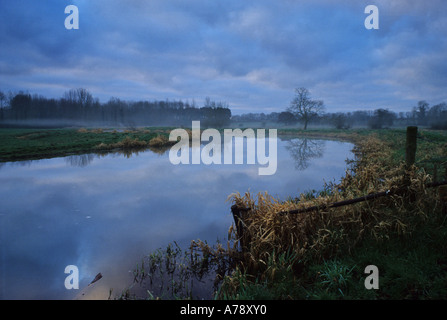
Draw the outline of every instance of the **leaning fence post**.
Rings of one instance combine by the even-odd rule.
[[[405,157],[407,168],[411,167],[415,162],[416,151],[417,145],[417,133],[418,127],[414,126],[409,126],[408,128],[407,126],[406,139],[406,153]]]

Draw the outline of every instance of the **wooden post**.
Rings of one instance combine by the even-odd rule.
[[[438,189],[440,198],[442,205],[442,210],[444,214],[447,214],[447,185],[442,185],[441,187],[440,185]]]
[[[407,126],[406,139],[406,159],[405,157],[407,168],[411,167],[415,162],[417,143],[417,133],[418,127],[414,126],[409,126],[408,128]]]

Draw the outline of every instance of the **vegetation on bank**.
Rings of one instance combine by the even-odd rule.
[[[211,289],[209,297],[219,299],[447,299],[447,219],[446,204],[440,199],[439,188],[427,188],[427,183],[447,179],[447,132],[419,129],[415,166],[408,168],[404,165],[406,129],[380,130],[361,129],[341,130],[311,130],[281,129],[279,135],[340,139],[355,142],[355,159],[349,162],[345,176],[339,184],[326,185],[323,191],[290,196],[289,200],[281,201],[266,194],[233,194],[229,199],[232,203],[249,208],[249,213],[245,218],[245,249],[241,249],[235,226],[230,226],[228,241],[224,243],[209,244],[198,241],[191,241],[191,247],[185,250],[173,246],[155,252],[137,266],[134,272],[136,284],[118,298],[195,298],[193,292],[197,287],[197,278]],[[159,149],[166,146],[170,128],[145,128],[123,131],[100,129],[0,129],[0,160],[5,161],[45,158],[85,152],[107,152],[114,149],[153,148]],[[353,198],[377,192],[396,189],[405,186],[405,192],[382,198],[347,206],[293,215],[278,215],[280,211],[309,207]],[[366,290],[364,284],[365,278],[364,267],[373,264],[380,270],[380,289]]]
[[[244,220],[246,225],[245,231],[246,247],[236,273],[225,278],[222,290],[226,298],[335,299],[438,299],[447,298],[447,246],[444,241],[447,231],[445,205],[440,198],[437,189],[425,187],[434,180],[423,168],[414,166],[409,168],[395,157],[399,153],[395,139],[384,141],[370,135],[358,142],[355,150],[357,158],[341,183],[326,189],[330,191],[314,197],[303,194],[297,200],[281,202],[267,195],[232,195],[233,203],[251,209]],[[294,215],[279,215],[278,212],[332,203],[386,190],[395,190],[405,186],[404,192],[357,204]],[[367,290],[364,285],[365,277],[364,268],[369,265],[376,265],[380,271],[380,290]],[[445,146],[432,150],[431,154],[447,156]]]
[[[165,267],[172,258],[172,250],[160,251],[155,260],[153,255],[145,263],[153,268],[136,268],[135,275],[138,283],[147,285],[145,298],[194,298],[192,277],[202,280],[205,272],[213,271],[216,276],[214,298],[221,299],[447,299],[447,214],[446,201],[441,199],[439,188],[431,188],[427,185],[435,180],[434,167],[438,168],[438,180],[447,178],[444,171],[447,164],[447,137],[445,133],[425,130],[419,130],[416,164],[408,169],[404,163],[405,143],[405,130],[372,131],[368,130],[351,130],[347,131],[305,132],[309,136],[330,136],[334,138],[345,138],[355,142],[355,158],[350,161],[346,175],[339,184],[326,185],[323,192],[291,195],[290,200],[280,201],[267,194],[234,194],[229,197],[232,203],[249,209],[243,218],[244,224],[244,248],[241,247],[234,225],[230,227],[228,243],[209,244],[192,240],[190,249],[185,251],[179,264],[182,276],[178,277],[172,265],[168,271]],[[392,195],[337,208],[324,209],[301,214],[277,214],[280,212],[336,202],[386,190],[401,190]],[[379,270],[379,289],[367,290],[364,285],[366,276],[364,270],[367,265],[376,265]],[[169,282],[164,291],[143,281],[157,272],[169,275]],[[137,297],[128,289],[119,297],[124,299]],[[287,134],[299,134],[294,131]]]
[[[128,130],[102,129],[91,129],[83,128],[79,129],[65,128],[63,129],[0,129],[0,161],[4,162],[9,161],[31,160],[94,152],[98,153],[116,150],[130,150],[150,148],[157,149],[162,149],[168,147],[173,144],[168,140],[170,128],[145,128]]]

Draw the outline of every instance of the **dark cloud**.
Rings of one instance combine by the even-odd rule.
[[[5,90],[24,90],[57,97],[70,88],[84,86],[103,101],[113,95],[125,99],[194,99],[199,102],[207,96],[226,101],[237,111],[283,110],[289,103],[295,86],[308,87],[313,95],[325,101],[329,111],[384,107],[406,109],[418,99],[432,100],[447,100],[444,88],[447,65],[442,54],[447,48],[447,18],[443,16],[447,3],[438,0],[427,3],[419,1],[375,1],[380,11],[380,30],[366,30],[363,25],[367,1],[251,1],[235,1],[177,0],[165,1],[119,0],[72,1],[80,10],[80,30],[66,30],[63,24],[65,3],[57,0],[42,2],[23,0],[11,2],[2,1],[0,17],[0,89]]]

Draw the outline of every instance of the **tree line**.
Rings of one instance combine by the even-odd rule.
[[[378,129],[396,126],[418,125],[438,129],[447,130],[447,103],[443,102],[432,106],[425,100],[420,101],[406,112],[394,112],[386,108],[380,108],[373,110],[359,110],[351,112],[325,112],[324,101],[312,99],[309,91],[305,88],[297,88],[289,106],[283,112],[261,113],[249,113],[238,115],[232,115],[229,105],[225,102],[216,102],[207,97],[201,108],[194,102],[175,100],[135,101],[125,101],[118,98],[111,98],[105,103],[100,103],[87,89],[79,88],[69,90],[59,99],[51,99],[23,92],[6,94],[0,91],[0,124],[24,124],[28,121],[32,121],[36,124],[44,124],[52,121],[57,125],[77,124],[81,125],[122,126],[130,127],[135,126],[190,126],[192,121],[200,120],[204,126],[213,127],[224,127],[231,123],[241,126],[250,126],[250,122],[256,122],[267,125],[301,126],[306,130],[309,125],[331,127],[339,129],[348,129],[352,127],[368,127],[374,129]]]
[[[433,129],[438,129],[447,130],[447,103],[443,102],[432,106],[425,100],[420,101],[407,112],[394,112],[386,108],[380,108],[373,110],[359,110],[351,112],[341,112],[331,113],[325,112],[324,102],[321,100],[315,100],[311,99],[310,92],[305,88],[297,88],[288,108],[281,112],[273,112],[269,114],[261,113],[250,113],[242,115],[236,115],[232,117],[233,121],[242,124],[246,122],[274,122],[289,126],[302,125],[303,129],[307,129],[308,125],[311,124],[318,126],[334,127],[338,129],[348,129],[352,127],[368,127],[372,129],[377,129],[388,128],[394,126],[402,126],[415,125],[429,127]]]
[[[231,110],[226,102],[216,102],[207,97],[203,106],[199,107],[194,100],[190,103],[189,101],[184,102],[180,100],[148,101],[126,101],[113,97],[105,103],[101,103],[87,89],[79,88],[69,90],[59,99],[54,99],[22,92],[5,94],[0,91],[0,123],[19,124],[24,124],[32,122],[36,124],[52,123],[57,124],[68,124],[124,126],[128,127],[137,126],[176,126],[191,125],[191,121],[198,120],[202,122],[204,126],[221,127],[229,124],[231,117]]]

